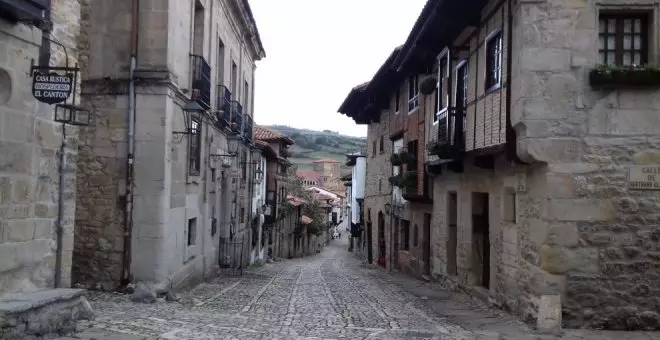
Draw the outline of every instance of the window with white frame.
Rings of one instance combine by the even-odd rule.
[[[396,93],[395,94],[395,105],[394,103],[395,109],[395,114],[398,114],[400,110],[400,89],[397,89]]]
[[[408,86],[408,112],[411,113],[417,109],[419,105],[419,91],[418,76],[414,75],[409,77]]]
[[[501,86],[502,51],[502,37],[501,30],[498,30],[492,33],[487,37],[485,46],[486,50],[486,61],[485,84],[485,91],[493,90]]]
[[[438,80],[436,88],[435,105],[435,113],[433,122],[437,123],[441,114],[447,110],[449,98],[448,93],[449,92],[448,83],[450,64],[449,52],[446,48],[438,57],[438,73],[437,78]]]

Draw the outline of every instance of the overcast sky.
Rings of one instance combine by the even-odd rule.
[[[426,0],[249,0],[267,55],[257,66],[255,85],[255,119],[258,124],[269,125],[276,124],[316,130],[327,129],[354,136],[366,136],[366,126],[354,124],[353,120],[336,112],[352,87],[370,79],[396,46],[403,44]]]

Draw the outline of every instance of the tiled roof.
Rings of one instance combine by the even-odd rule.
[[[320,159],[322,160],[318,160],[311,162],[314,163],[340,163],[339,161],[331,159]]]
[[[293,140],[287,136],[281,133],[259,126],[254,127],[254,137],[256,140],[269,141],[280,141],[284,142],[288,144],[294,144]]]
[[[302,215],[301,219],[301,223],[307,225],[305,224],[310,224],[313,220],[309,217],[305,215]]]
[[[307,201],[291,195],[287,195],[287,199],[290,204],[296,207],[307,203]]]
[[[318,181],[320,179],[321,175],[320,173],[311,171],[298,171],[297,170],[296,175],[304,180],[314,181]]]

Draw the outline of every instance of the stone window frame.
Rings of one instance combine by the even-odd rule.
[[[657,64],[660,60],[660,43],[657,41],[660,36],[660,0],[636,0],[627,2],[623,4],[618,0],[600,0],[596,2],[596,9],[594,14],[595,30],[594,40],[596,38],[596,46],[598,46],[599,20],[601,14],[636,12],[645,12],[649,13],[648,25],[649,25],[648,33],[647,64]],[[596,50],[596,57],[599,62],[598,52]]]

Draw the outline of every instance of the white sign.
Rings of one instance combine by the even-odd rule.
[[[637,165],[635,166],[630,166],[628,176],[628,188],[638,190],[660,190],[660,165]]]

